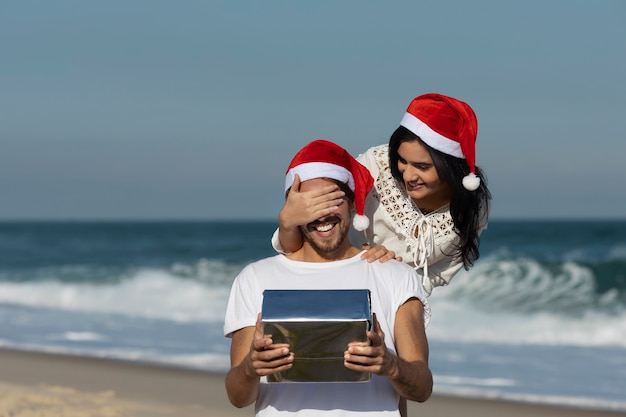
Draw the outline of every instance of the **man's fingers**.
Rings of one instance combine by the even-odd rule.
[[[257,316],[256,324],[255,329],[255,339],[260,338],[262,338],[263,334],[261,320],[261,313],[258,313]]]
[[[261,317],[261,313],[257,313],[257,318],[254,337],[252,343],[252,349],[259,352],[264,350],[273,343],[270,335],[264,335],[262,326]]]
[[[371,338],[370,339],[372,342],[372,346],[380,346],[384,345],[384,333],[381,328],[380,324],[376,316],[376,313],[373,313],[373,326],[372,330],[374,334],[375,333],[377,337]]]

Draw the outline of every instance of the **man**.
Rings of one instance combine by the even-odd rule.
[[[287,192],[295,177],[299,177],[301,191],[321,190],[336,182],[345,193],[344,202],[338,205],[332,213],[301,227],[305,245],[294,253],[272,257],[248,265],[234,280],[227,309],[224,330],[226,336],[231,337],[231,368],[226,377],[226,389],[231,403],[239,408],[255,403],[256,416],[353,416],[365,414],[380,416],[401,416],[398,408],[400,397],[422,402],[428,399],[432,391],[432,375],[428,367],[428,350],[425,328],[430,312],[420,279],[412,268],[401,262],[371,263],[360,260],[361,250],[353,246],[347,237],[353,209],[357,211],[354,220],[362,231],[368,220],[363,215],[365,198],[374,183],[369,172],[342,148],[332,142],[317,140],[306,145],[292,160],[285,181]],[[317,383],[267,383],[265,377],[291,368],[295,358],[288,344],[274,344],[270,335],[263,335],[261,323],[262,292],[267,289],[370,289],[373,318],[373,330],[366,332],[369,343],[355,342],[349,344],[344,353],[344,367],[355,371],[372,373],[369,382]]]

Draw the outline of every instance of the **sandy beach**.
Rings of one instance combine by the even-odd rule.
[[[228,403],[223,382],[223,375],[198,371],[101,359],[5,350],[0,350],[0,417],[33,417],[37,416],[56,417],[168,417],[222,417],[253,416],[253,407],[237,409]],[[515,417],[527,416],[540,417],[593,417],[624,416],[621,412],[566,408],[501,401],[479,400],[434,396],[423,404],[409,403],[409,416],[445,417],[449,416],[480,417],[500,416]]]

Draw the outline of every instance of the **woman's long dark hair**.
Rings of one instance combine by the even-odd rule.
[[[450,211],[456,232],[460,238],[460,242],[457,248],[457,253],[448,255],[460,258],[466,271],[470,268],[479,257],[479,229],[481,221],[481,212],[489,214],[491,195],[487,187],[487,178],[479,167],[475,167],[475,173],[481,180],[479,188],[474,191],[467,191],[462,184],[462,179],[470,172],[465,159],[448,155],[437,150],[424,143],[420,137],[401,125],[392,135],[389,142],[389,158],[391,172],[394,178],[404,186],[404,180],[398,169],[398,150],[402,142],[417,140],[428,150],[440,179],[449,185],[451,192]]]

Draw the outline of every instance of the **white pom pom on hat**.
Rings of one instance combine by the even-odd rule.
[[[343,148],[336,144],[326,140],[319,139],[309,143],[294,156],[286,172],[285,191],[290,188],[297,173],[301,181],[305,181],[318,178],[330,178],[347,184],[354,193],[354,202],[356,214],[353,219],[353,226],[356,230],[363,231],[369,227],[370,221],[364,214],[365,200],[374,183],[374,179],[367,168],[360,163]]]
[[[355,230],[362,231],[366,230],[369,227],[370,223],[369,218],[364,215],[355,214],[353,218],[353,226]]]
[[[478,125],[475,113],[467,103],[454,98],[435,93],[428,93],[414,98],[408,107],[402,119],[400,124],[418,136],[431,147],[449,155],[465,159],[470,171],[462,180],[463,187],[470,191],[478,189],[480,185],[480,179],[475,173],[475,144],[477,136]]]
[[[462,183],[464,187],[465,188],[470,191],[474,191],[479,188],[480,184],[480,178],[473,173],[469,174],[463,178]]]

